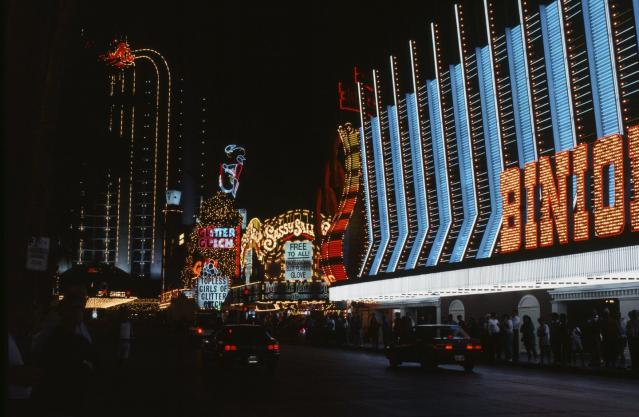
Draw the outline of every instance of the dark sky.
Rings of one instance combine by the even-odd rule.
[[[351,81],[353,64],[365,69],[378,68],[388,73],[388,55],[397,52],[403,63],[408,62],[407,40],[413,38],[425,43],[427,22],[433,14],[452,10],[449,1],[390,2],[386,1],[353,1],[267,2],[207,1],[163,2],[143,0],[133,2],[116,0],[107,2],[83,2],[78,5],[78,23],[98,45],[118,34],[125,34],[133,48],[148,47],[161,51],[184,76],[185,82],[214,103],[213,134],[210,139],[213,154],[209,163],[217,166],[222,160],[224,146],[229,143],[243,144],[247,150],[247,159],[238,196],[238,206],[249,208],[249,216],[271,216],[291,208],[313,208],[316,188],[321,180],[323,168],[338,124],[355,114],[345,115],[337,110],[337,81]]]

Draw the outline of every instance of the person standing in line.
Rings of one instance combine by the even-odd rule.
[[[513,351],[512,352],[513,344],[513,323],[511,317],[507,314],[502,315],[502,324],[501,328],[503,345],[503,349],[506,361],[512,361]]]
[[[522,341],[526,350],[529,363],[533,359],[537,362],[537,353],[535,339],[535,330],[534,325],[529,315],[524,315],[523,319],[523,323],[521,327]]]
[[[559,320],[559,327],[561,342],[561,354],[560,361],[562,366],[565,366],[568,362],[570,358],[571,352],[571,344],[570,329],[567,320],[567,314],[561,313]]]
[[[618,369],[626,369],[626,361],[625,352],[627,344],[627,336],[626,323],[625,319],[621,316],[620,312],[615,312],[615,320],[617,324],[618,332],[619,336],[618,341],[618,349],[617,347],[618,356],[617,358],[619,362]]]
[[[540,355],[540,365],[544,365],[544,357],[546,357],[549,365],[551,362],[551,352],[550,354],[551,346],[551,338],[549,326],[545,322],[542,318],[538,318],[539,326],[537,329],[537,336],[539,341]]]
[[[388,346],[391,344],[393,336],[392,335],[392,330],[390,325],[387,320],[386,315],[382,315],[382,336],[384,347]]]
[[[518,363],[520,354],[520,328],[522,323],[521,319],[518,314],[518,310],[513,308],[512,312],[512,316],[513,336],[512,353],[513,351],[513,361]]]
[[[610,368],[614,367],[617,356],[617,351],[619,335],[617,324],[607,307],[602,313],[602,349],[604,353],[605,367]]]
[[[577,355],[579,355],[581,359],[582,366],[585,366],[585,362],[584,358],[582,338],[583,337],[581,329],[579,324],[575,324],[570,333],[570,345],[571,349],[570,358],[570,363],[573,367],[577,365]]]
[[[378,349],[379,337],[379,323],[377,320],[376,315],[373,311],[369,324],[369,335],[371,340],[372,348],[374,349]]]
[[[550,331],[550,340],[554,365],[560,365],[561,361],[561,354],[562,350],[561,341],[561,331],[560,327],[559,314],[553,312],[551,316]]]
[[[119,335],[117,358],[120,365],[124,365],[128,360],[130,355],[131,343],[131,323],[128,311],[124,306],[120,312]]]
[[[639,372],[639,310],[633,310],[628,313],[629,319],[626,325],[626,333],[630,352],[631,368],[633,372]]]
[[[596,310],[593,310],[593,314],[588,321],[587,326],[587,336],[590,354],[590,367],[599,367],[601,364],[601,351],[602,335],[601,337],[602,327],[601,320]]]
[[[499,336],[500,332],[499,321],[498,322],[495,312],[487,318],[487,330],[489,343],[488,348],[488,354],[490,363],[496,360],[497,349],[499,344]]]

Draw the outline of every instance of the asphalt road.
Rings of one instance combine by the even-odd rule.
[[[105,371],[91,404],[93,413],[104,415],[123,413],[129,415],[212,416],[350,416],[599,416],[639,416],[639,380],[557,373],[544,370],[504,367],[478,366],[470,375],[455,367],[441,367],[433,372],[425,372],[417,365],[403,365],[396,369],[389,368],[385,357],[372,353],[301,346],[283,346],[279,369],[275,377],[259,372],[225,373],[203,364],[197,347],[191,343],[185,343],[168,331],[147,333],[133,342],[130,362],[122,367],[111,366]]]

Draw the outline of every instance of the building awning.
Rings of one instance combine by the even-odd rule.
[[[358,282],[356,281],[329,287],[330,301],[342,301],[346,300],[377,303],[400,304],[424,302],[443,296],[477,294],[535,289],[547,289],[631,282],[639,283],[639,245],[638,245],[553,257],[439,272]]]

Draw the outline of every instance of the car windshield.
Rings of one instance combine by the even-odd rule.
[[[415,329],[416,336],[424,338],[469,338],[469,336],[463,329],[458,326],[417,326]]]
[[[225,340],[233,341],[233,342],[241,344],[252,343],[265,343],[270,342],[271,338],[267,331],[263,327],[257,326],[228,326],[221,330]]]

